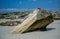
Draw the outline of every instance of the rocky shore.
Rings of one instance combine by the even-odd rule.
[[[15,26],[19,24],[21,24],[21,22],[19,21],[6,21],[8,22],[4,22],[0,23],[1,26]]]

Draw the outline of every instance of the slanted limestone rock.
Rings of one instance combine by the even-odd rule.
[[[35,9],[33,13],[29,14],[29,17],[24,21],[20,24],[16,26],[16,28],[11,32],[14,34],[16,34],[21,33],[19,34],[30,31],[37,29],[39,29],[43,31],[46,30],[46,25],[51,24],[49,23],[53,22],[53,18],[52,15],[50,15],[47,11],[43,11],[42,13],[42,11],[39,7],[38,9]]]

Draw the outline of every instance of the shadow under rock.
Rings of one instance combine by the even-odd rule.
[[[56,28],[47,28],[46,32],[47,31],[54,30]]]
[[[38,31],[41,32],[41,30],[40,29],[37,29],[33,30],[27,32],[23,32],[26,33]],[[54,28],[46,28],[47,30],[45,31],[50,31],[56,29]],[[43,30],[43,32],[44,32],[44,31]]]

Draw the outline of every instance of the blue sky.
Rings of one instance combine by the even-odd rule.
[[[44,9],[53,10],[60,9],[60,0],[0,0],[0,9],[31,9],[40,8]]]

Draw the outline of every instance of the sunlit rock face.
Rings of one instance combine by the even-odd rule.
[[[37,13],[37,20],[39,20],[47,17],[51,14],[46,10],[42,10],[41,8],[36,8],[38,9],[35,9],[33,13]]]

